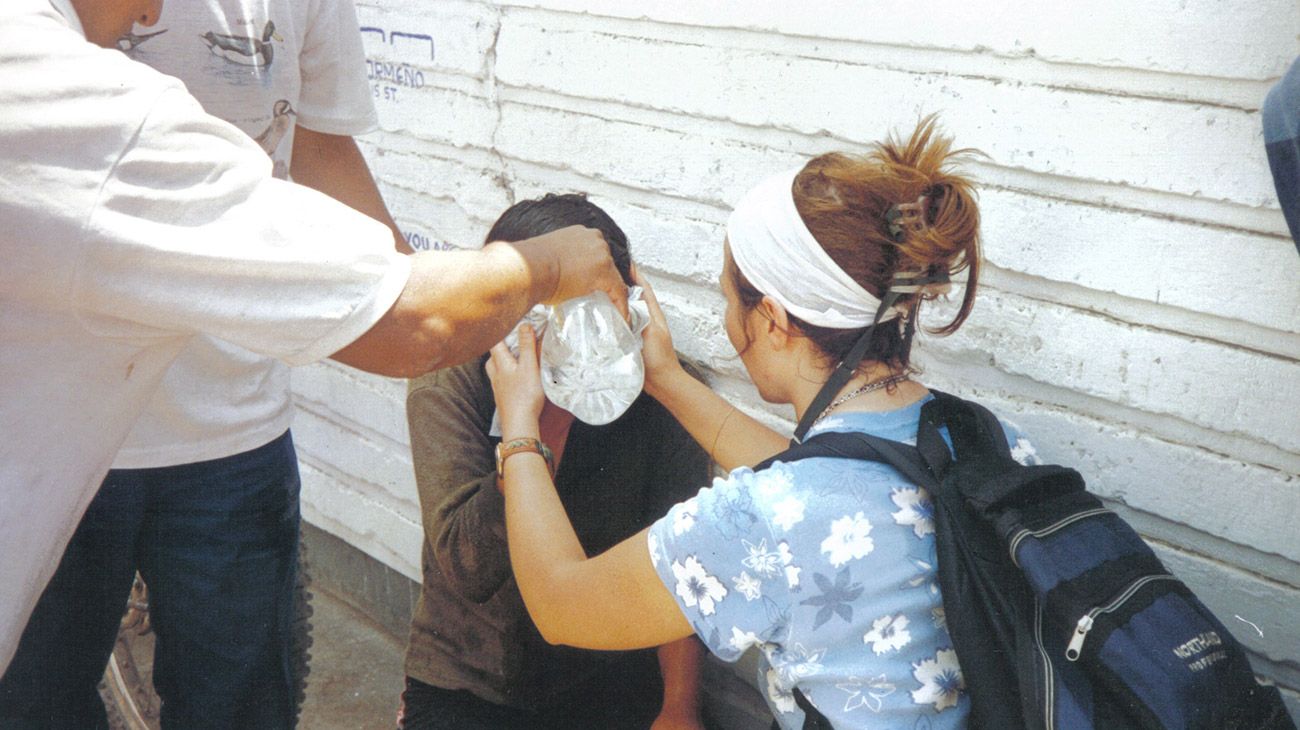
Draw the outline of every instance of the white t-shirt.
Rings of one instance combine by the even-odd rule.
[[[172,360],[195,334],[206,333],[294,365],[325,358],[362,335],[391,307],[410,276],[410,260],[394,251],[388,228],[316,192],[271,177],[271,161],[247,135],[204,112],[178,81],[85,41],[68,0],[6,0],[0,4],[0,217],[0,668],[7,665],[27,617],[124,438]]]
[[[181,80],[208,113],[232,123],[250,136],[272,159],[275,178],[288,178],[296,124],[327,134],[358,135],[375,128],[376,116],[365,71],[363,47],[352,0],[168,0],[156,25],[136,28],[117,43],[131,58]],[[288,366],[216,338],[200,335],[193,338],[173,364],[119,452],[113,467],[138,468],[169,466],[219,458],[256,448],[279,436],[289,427],[292,415]]]

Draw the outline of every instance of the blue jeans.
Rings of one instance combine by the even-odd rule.
[[[299,474],[291,436],[287,433],[260,448],[225,458],[173,467],[112,470],[90,505],[26,627],[16,655],[0,682],[0,727],[83,730],[107,728],[105,710],[95,688],[109,659],[136,569],[149,588],[151,622],[156,633],[154,683],[162,702],[163,728],[254,728],[272,730],[291,727],[293,698],[288,648],[296,577],[299,525]]]

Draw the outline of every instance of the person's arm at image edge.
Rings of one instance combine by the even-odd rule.
[[[294,131],[292,158],[290,173],[294,181],[319,191],[385,224],[393,231],[396,250],[402,253],[413,252],[398,228],[381,196],[367,163],[353,137],[346,135],[328,134],[309,129],[299,124]]]

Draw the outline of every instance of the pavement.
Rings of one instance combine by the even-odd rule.
[[[314,585],[311,589],[313,639],[306,695],[299,724],[300,730],[394,730],[397,707],[404,677],[402,668],[406,637],[398,639],[368,617],[328,591]]]

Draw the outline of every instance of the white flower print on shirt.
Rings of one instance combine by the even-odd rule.
[[[724,598],[728,592],[724,585],[715,577],[707,573],[695,556],[688,556],[684,564],[674,561],[671,567],[673,573],[677,580],[676,593],[687,607],[697,607],[702,615],[712,615],[716,610],[716,603]]]
[[[761,582],[748,574],[746,571],[742,571],[740,575],[733,578],[732,581],[735,588],[745,597],[747,601],[752,601],[761,597]]]
[[[933,518],[934,510],[933,503],[927,491],[920,488],[894,488],[891,493],[891,500],[901,509],[891,514],[896,524],[912,527],[916,537],[924,537],[934,533],[934,523]]]
[[[673,532],[675,536],[679,536],[691,530],[696,521],[695,506],[692,502],[687,502],[682,504],[680,509],[674,514],[673,525]]]
[[[1029,466],[1042,464],[1032,443],[1023,437],[1019,437],[1011,447],[1010,452],[1011,456],[1014,460],[1022,465]]]
[[[879,713],[882,707],[883,699],[896,691],[896,686],[892,683],[887,681],[886,675],[882,674],[875,678],[864,680],[854,677],[850,677],[843,682],[835,684],[837,688],[849,695],[843,708],[844,712],[850,712],[861,707],[866,707],[874,712]]]
[[[778,545],[778,553],[781,563],[784,568],[785,577],[789,588],[793,589],[798,589],[800,584],[799,575],[802,569],[799,566],[793,565],[794,557],[786,541],[781,541]]]
[[[731,647],[739,652],[743,652],[752,646],[758,645],[763,643],[756,633],[744,631],[734,626],[732,628],[732,635],[729,641]]]
[[[936,712],[955,706],[961,693],[965,688],[964,680],[954,649],[940,649],[934,659],[925,659],[912,665],[914,677],[922,686],[910,693],[915,704],[932,704]]]
[[[750,477],[723,484],[713,490],[712,499],[706,503],[709,513],[703,521],[725,539],[731,540],[750,533],[750,529],[760,519],[755,512],[754,495],[748,485],[754,480]]]
[[[907,645],[911,640],[910,633],[907,629],[909,622],[905,615],[900,614],[893,616],[885,616],[877,619],[873,622],[871,631],[867,632],[863,638],[864,643],[871,644],[874,654],[880,655],[897,650]]]
[[[931,609],[932,621],[933,625],[937,628],[946,629],[946,616],[944,606],[938,606]]]
[[[649,532],[647,535],[647,540],[648,550],[653,564],[659,564],[662,559],[659,540],[655,533]]]
[[[770,703],[780,714],[794,713],[796,705],[792,690],[782,685],[778,673],[769,667],[766,674],[767,694]]]
[[[774,513],[773,522],[787,532],[804,519],[805,503],[791,494],[773,505]]]
[[[764,537],[757,546],[745,539],[740,540],[747,554],[741,561],[744,566],[763,578],[770,578],[776,576],[780,570],[783,558],[779,551],[768,551],[766,541]]]
[[[829,536],[821,542],[821,552],[828,554],[831,565],[838,568],[853,559],[860,559],[871,553],[874,548],[874,542],[870,536],[873,526],[860,510],[853,517],[845,516],[832,522]]]
[[[778,669],[783,679],[793,686],[801,679],[821,673],[825,667],[821,663],[827,649],[808,650],[800,643],[796,643],[792,649],[788,649],[780,653],[776,658],[778,662]]]
[[[790,491],[794,485],[793,477],[788,468],[779,464],[756,474],[753,483],[758,493],[768,497],[773,497]]]
[[[933,595],[939,595],[939,587],[937,581],[937,573],[934,568],[933,562],[913,557],[909,558],[918,572],[908,581],[908,586],[914,588],[923,588]]]

